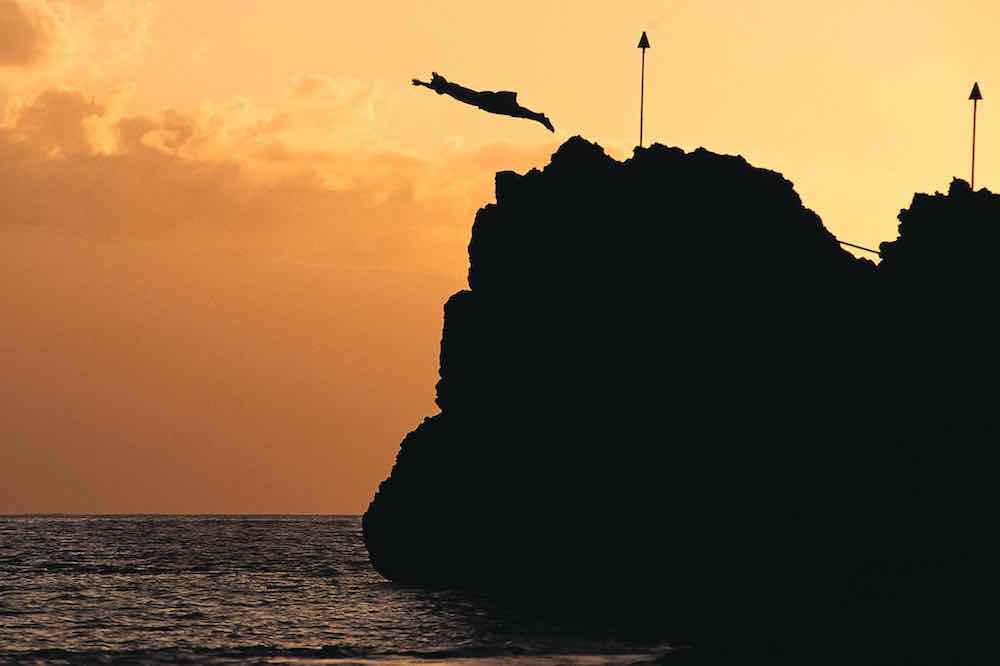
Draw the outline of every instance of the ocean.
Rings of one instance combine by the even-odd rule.
[[[360,516],[68,516],[0,516],[0,664],[180,663],[197,664],[259,663],[264,664],[639,664],[657,661],[671,650],[664,644],[637,641],[509,608],[470,593],[405,587],[388,582],[372,570],[362,541]]]

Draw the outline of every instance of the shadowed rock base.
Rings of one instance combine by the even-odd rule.
[[[994,594],[990,543],[995,502],[995,333],[993,310],[1000,197],[955,182],[948,196],[916,195],[879,267],[846,253],[780,174],[752,167],[742,158],[654,145],[619,163],[577,136],[563,144],[543,171],[497,173],[496,201],[477,212],[470,245],[469,290],[456,293],[445,306],[437,400],[441,411],[406,436],[389,479],[382,483],[364,518],[365,540],[376,570],[397,583],[474,588],[608,626],[698,645],[685,659],[745,648],[801,660],[804,645],[809,663],[921,663],[974,650],[984,602]]]

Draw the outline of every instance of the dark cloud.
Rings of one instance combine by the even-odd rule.
[[[39,0],[0,0],[0,66],[14,66],[25,67],[35,65],[45,61],[55,48],[60,28],[59,17],[46,2]]]

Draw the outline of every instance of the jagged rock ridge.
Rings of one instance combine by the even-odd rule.
[[[594,145],[576,136],[565,143],[542,171],[497,173],[496,202],[478,211],[470,244],[469,290],[452,295],[445,307],[437,401],[441,411],[406,436],[390,477],[382,483],[363,520],[366,542],[375,568],[393,581],[555,595],[587,585],[587,598],[636,604],[669,599],[659,610],[692,635],[728,616],[781,626],[812,602],[848,606],[864,599],[905,596],[909,577],[881,576],[886,593],[858,593],[872,584],[866,568],[901,563],[900,548],[923,549],[919,511],[941,498],[937,492],[909,502],[938,464],[924,455],[945,431],[955,447],[982,444],[992,431],[992,414],[961,400],[969,391],[942,391],[935,349],[955,338],[937,326],[899,340],[905,323],[921,316],[918,302],[931,268],[961,263],[933,252],[944,218],[955,218],[947,233],[996,235],[998,197],[954,184],[948,197],[919,195],[901,217],[901,239],[884,245],[881,266],[846,253],[783,177],[734,157],[654,145],[619,163]],[[986,254],[974,274],[952,274],[954,284],[980,291],[996,267]],[[907,421],[909,407],[934,403],[940,408]],[[974,410],[959,426],[958,407]]]

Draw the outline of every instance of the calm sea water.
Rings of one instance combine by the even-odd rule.
[[[363,544],[359,517],[243,516],[21,516],[0,518],[0,663],[338,663],[557,664],[649,663],[668,652],[667,646],[635,643],[504,610],[470,594],[413,589],[388,583],[371,569]]]

